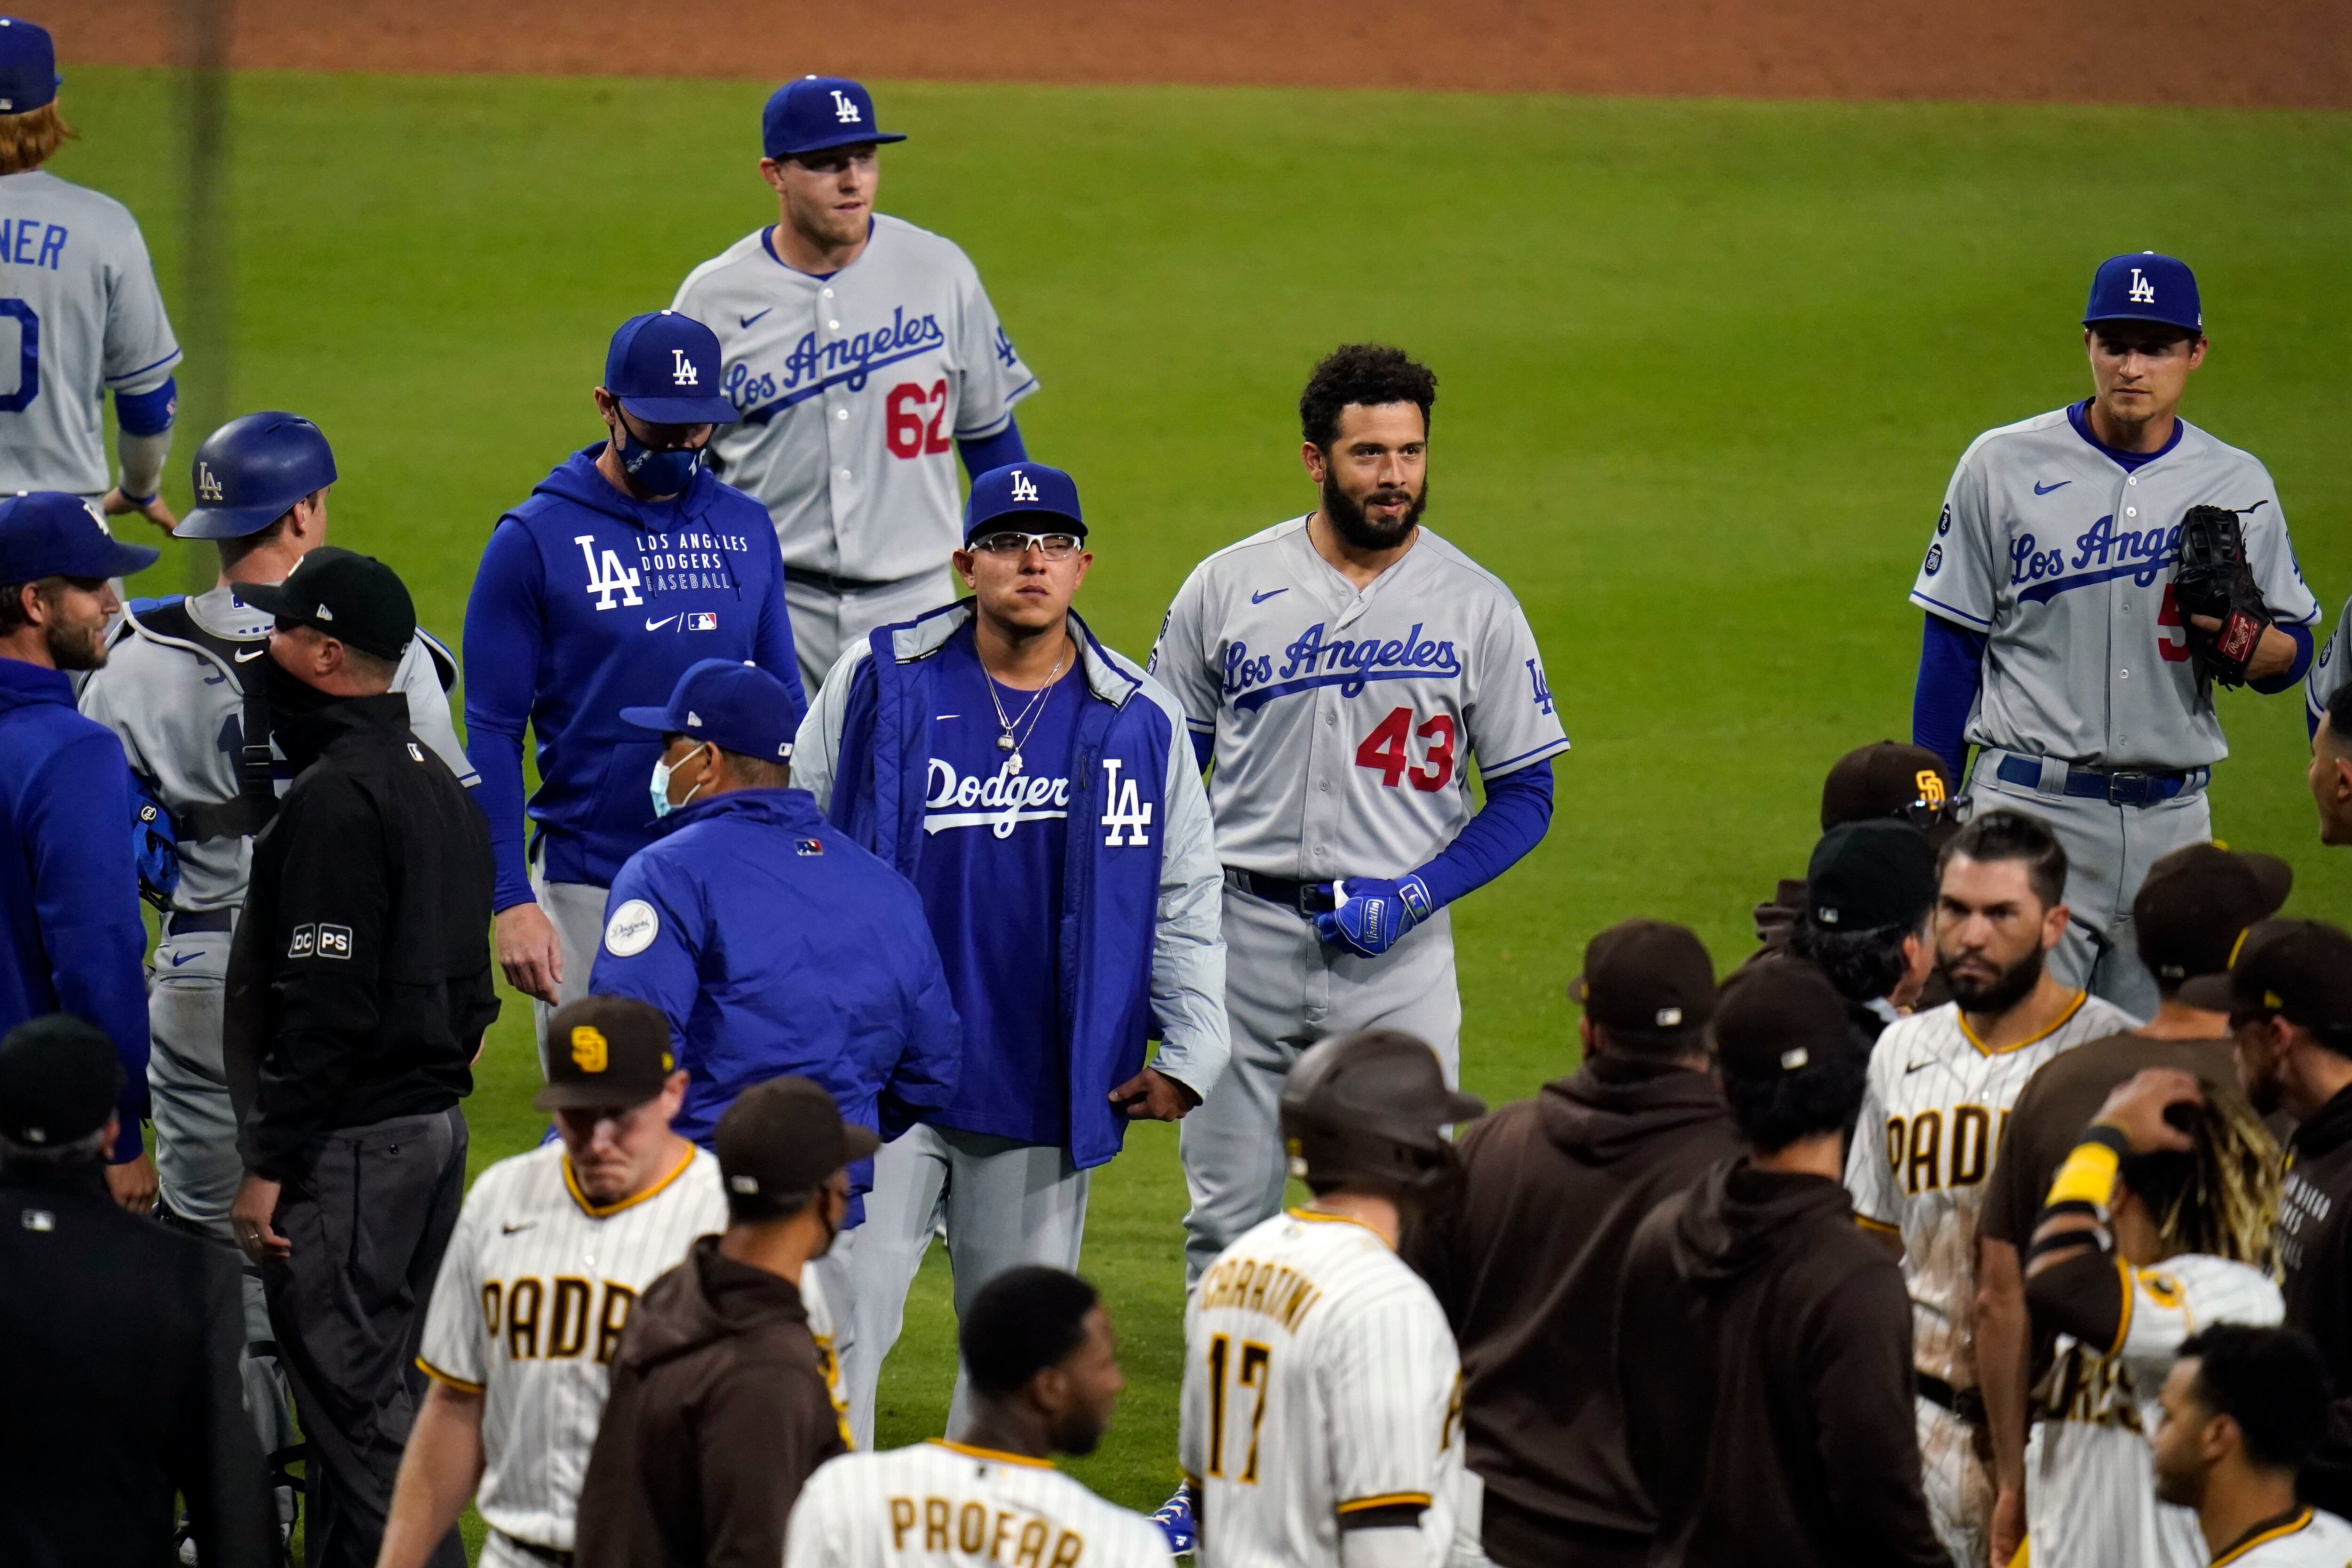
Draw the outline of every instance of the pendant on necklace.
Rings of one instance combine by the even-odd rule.
[[[1024,765],[1023,757],[1018,751],[1013,751],[1007,758],[1003,768],[1003,773],[1007,776],[1017,777],[1023,773]]]
[[[1015,750],[1015,740],[1009,731],[1001,734],[996,743],[1000,750],[1010,752]]]

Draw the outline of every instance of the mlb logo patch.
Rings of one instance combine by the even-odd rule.
[[[821,839],[810,837],[795,838],[796,854],[801,857],[821,857],[824,851],[823,843]]]
[[[698,612],[688,614],[685,622],[685,629],[690,631],[711,631],[718,628],[718,617],[715,612]]]

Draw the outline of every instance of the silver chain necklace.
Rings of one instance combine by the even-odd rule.
[[[998,749],[1010,753],[1002,769],[1005,775],[1018,777],[1024,773],[1025,765],[1020,746],[1028,734],[1032,734],[1042,715],[1042,704],[1060,678],[1066,655],[1066,643],[1062,656],[1057,658],[1045,684],[1034,695],[1017,720],[1008,718],[997,691],[998,682],[983,665],[983,678],[1002,731],[997,742]],[[1020,730],[1021,725],[1027,725],[1025,733]]]

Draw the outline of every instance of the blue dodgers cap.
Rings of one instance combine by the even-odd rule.
[[[718,658],[696,662],[682,674],[666,707],[635,706],[621,708],[620,716],[627,724],[666,734],[682,734],[738,754],[765,760],[789,760],[801,716],[788,689],[777,677],[755,666]]]
[[[720,383],[722,358],[716,335],[702,322],[671,310],[632,317],[617,330],[608,349],[604,384],[631,416],[649,423],[669,425],[731,424],[740,416],[733,405],[716,390]]]
[[[19,17],[0,17],[0,113],[22,114],[53,102],[64,79],[57,74],[52,37],[45,28]]]
[[[762,143],[766,157],[778,159],[848,145],[902,142],[906,135],[876,130],[876,112],[870,93],[856,79],[811,75],[779,87],[767,100],[762,116]]]
[[[114,540],[96,507],[77,496],[60,492],[21,492],[0,503],[0,583],[18,584],[53,576],[95,579],[131,574],[153,563],[161,554],[156,548],[124,544]]]
[[[202,539],[238,538],[268,528],[305,497],[333,483],[338,476],[332,454],[324,436],[311,421],[289,412],[265,411],[235,418],[214,432],[198,449],[190,472],[196,505],[173,531],[174,537]]]
[[[2195,276],[2185,261],[2151,251],[2113,257],[2100,265],[2092,282],[2083,324],[2088,326],[2105,321],[2137,320],[2167,324],[2202,334],[2201,301]]]
[[[964,537],[967,543],[985,531],[992,523],[1010,524],[1030,531],[1049,531],[1037,524],[1058,520],[1082,538],[1087,532],[1075,480],[1064,470],[1025,460],[988,470],[973,479],[966,506]]]

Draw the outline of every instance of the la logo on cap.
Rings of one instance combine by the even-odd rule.
[[[2157,296],[2152,283],[2146,279],[2141,268],[2135,266],[2132,269],[2132,283],[2127,294],[2128,300],[2136,303],[2153,303]]]
[[[843,123],[859,123],[862,119],[856,103],[840,89],[829,89],[835,103],[837,121]]]
[[[698,385],[698,379],[697,371],[682,349],[673,348],[674,360],[673,375],[675,384],[681,385]]]
[[[1010,499],[1014,501],[1036,502],[1039,499],[1039,494],[1034,483],[1027,480],[1022,470],[1014,469],[1011,476]]]

